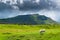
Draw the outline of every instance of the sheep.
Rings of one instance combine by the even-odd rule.
[[[41,29],[39,30],[40,34],[44,34],[46,30],[45,29]]]

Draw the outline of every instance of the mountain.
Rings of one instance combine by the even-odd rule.
[[[29,15],[20,15],[15,17],[3,19],[0,19],[0,24],[28,24],[26,25],[30,24],[34,25],[35,24],[51,24],[56,22],[54,21],[50,18],[43,15],[33,14]]]

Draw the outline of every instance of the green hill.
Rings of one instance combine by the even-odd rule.
[[[33,14],[31,15],[20,15],[15,17],[3,19],[0,19],[0,23],[3,24],[25,24],[29,25],[30,24],[34,25],[35,24],[51,24],[56,22],[54,21],[50,18],[43,15]]]

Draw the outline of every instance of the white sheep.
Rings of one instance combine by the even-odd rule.
[[[39,30],[40,34],[44,34],[46,30],[45,29],[41,29]]]

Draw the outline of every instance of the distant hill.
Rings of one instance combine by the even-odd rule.
[[[56,22],[54,21],[50,18],[43,15],[33,14],[31,15],[20,15],[15,17],[3,19],[0,19],[0,24],[28,24],[26,25],[32,24],[30,25],[39,24],[51,24]]]

